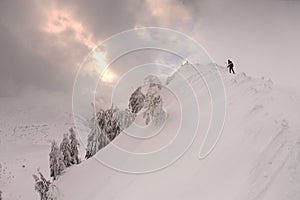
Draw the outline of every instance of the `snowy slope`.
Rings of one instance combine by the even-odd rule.
[[[50,150],[50,140],[61,141],[63,133],[66,133],[72,124],[72,117],[70,107],[68,103],[69,101],[66,97],[59,94],[48,94],[39,92],[35,96],[0,98],[0,182],[0,190],[3,192],[2,197],[6,200],[17,200],[38,199],[39,197],[34,188],[34,180],[31,175],[39,168],[44,173],[46,177],[49,177],[49,159],[48,155]]]
[[[97,199],[200,199],[236,199],[257,200],[261,199],[276,200],[300,200],[300,126],[298,122],[300,113],[300,100],[295,91],[287,90],[274,85],[271,81],[249,77],[242,73],[235,75],[230,75],[223,67],[218,67],[224,82],[227,96],[226,102],[227,110],[225,125],[220,139],[216,147],[210,155],[204,160],[198,160],[199,150],[207,130],[212,110],[209,93],[203,80],[189,65],[185,65],[178,70],[186,76],[193,87],[199,102],[200,122],[197,137],[189,150],[176,162],[167,168],[151,173],[138,175],[122,173],[108,168],[95,159],[90,159],[77,166],[70,167],[66,172],[56,183],[59,190],[59,197],[66,200]],[[0,189],[3,193],[3,200],[16,200],[39,199],[38,195],[34,190],[34,181],[32,176],[38,166],[47,177],[49,176],[48,157],[51,138],[60,141],[72,124],[72,117],[68,98],[60,95],[39,94],[35,97],[29,97],[20,99],[12,98],[0,98],[0,123]],[[134,152],[147,152],[155,150],[168,143],[176,134],[180,118],[180,106],[175,96],[164,88],[162,94],[168,115],[167,122],[160,133],[154,137],[143,140],[134,139],[123,133],[113,142],[121,147]],[[214,80],[216,72],[210,64],[202,75],[205,79]],[[184,90],[181,81],[176,74],[169,86]],[[137,123],[142,124],[139,116]],[[85,151],[82,145],[80,151]]]
[[[204,199],[209,200],[220,199],[225,200],[242,199],[257,200],[261,199],[276,200],[288,199],[292,200],[300,199],[300,126],[299,122],[300,112],[300,100],[292,93],[275,86],[271,81],[266,81],[262,79],[248,77],[243,73],[232,75],[227,73],[226,69],[218,67],[224,82],[227,96],[226,102],[227,106],[227,112],[225,124],[220,140],[211,154],[205,160],[199,160],[197,156],[204,137],[205,132],[208,128],[211,110],[209,94],[201,77],[193,72],[190,66],[184,65],[179,71],[189,77],[188,80],[193,86],[199,101],[200,121],[197,137],[190,149],[177,162],[166,168],[152,173],[135,175],[118,172],[103,165],[95,159],[90,159],[77,166],[70,169],[56,183],[60,191],[60,198],[68,200],[125,199],[135,200],[172,199]],[[148,140],[135,140],[122,133],[114,142],[123,147],[136,152],[145,152],[156,149],[165,144],[174,134],[178,118],[178,105],[173,97],[166,95],[165,103],[168,114],[167,124],[159,135]],[[216,70],[212,69],[212,64],[203,75],[207,79],[213,80]],[[181,83],[175,76],[171,83],[180,88]]]

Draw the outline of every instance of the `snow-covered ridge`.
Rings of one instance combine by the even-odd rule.
[[[200,68],[201,75],[190,65],[185,65],[178,69],[192,86],[199,101],[200,121],[197,137],[190,149],[174,164],[162,170],[153,173],[137,175],[120,173],[103,165],[97,160],[92,158],[68,169],[55,183],[58,189],[59,199],[73,200],[114,199],[179,199],[188,199],[257,200],[261,199],[274,200],[280,200],[284,199],[295,200],[300,199],[300,129],[299,121],[300,113],[300,101],[293,91],[287,91],[277,86],[272,81],[247,76],[245,73],[229,74],[226,68],[214,64],[210,64],[206,66],[194,65]],[[67,132],[71,124],[70,115],[66,104],[47,104],[37,108],[31,103],[29,107],[21,101],[16,103],[9,99],[2,99],[0,135],[0,159],[0,188],[3,192],[3,199],[38,199],[38,195],[34,190],[34,182],[32,175],[38,166],[44,174],[48,174],[49,139],[61,140],[63,134]],[[227,111],[225,125],[220,140],[211,154],[205,160],[199,160],[197,155],[208,127],[211,114],[210,96],[204,81],[216,81],[219,75],[225,86]],[[113,142],[136,152],[146,152],[157,149],[168,142],[174,136],[178,121],[179,103],[170,95],[165,95],[164,102],[168,115],[167,123],[160,134],[148,140],[134,140],[122,134]],[[175,74],[170,80],[169,84],[180,89],[182,84]],[[84,157],[84,146],[80,157]],[[8,105],[17,105],[12,108]]]
[[[201,113],[198,137],[188,152],[174,164],[160,171],[154,173],[138,175],[126,174],[107,168],[95,159],[90,159],[71,169],[57,181],[57,185],[61,192],[61,198],[73,200],[90,199],[208,199],[266,199],[275,200],[300,198],[300,141],[299,137],[300,127],[298,123],[300,103],[298,99],[277,87],[270,81],[266,81],[260,78],[252,78],[243,73],[239,73],[235,75],[228,74],[225,68],[211,64],[201,71],[203,78],[212,81],[218,77],[215,73],[219,73],[224,83],[226,94],[227,114],[224,129],[220,140],[211,155],[206,160],[199,160],[197,156],[210,116],[211,111],[209,94],[205,86],[205,82],[193,69],[190,65],[185,65],[178,70],[185,75],[196,90],[196,95],[200,103],[199,107]],[[148,148],[155,147],[162,141],[155,138],[149,141],[134,141],[135,151],[143,151]],[[174,108],[174,99],[166,99],[168,116],[177,115]],[[116,143],[132,145],[122,134],[116,139]],[[164,135],[171,135],[175,126],[169,126],[160,133]],[[180,87],[181,83],[176,81],[176,74],[170,83]],[[167,125],[172,123],[172,117],[167,119]]]

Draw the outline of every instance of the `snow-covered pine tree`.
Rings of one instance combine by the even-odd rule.
[[[35,191],[37,191],[38,192],[40,196],[40,200],[45,200],[45,197],[46,193],[44,191],[44,186],[42,180],[40,180],[38,176],[34,174],[33,173],[33,177],[35,181],[34,187]]]
[[[152,90],[156,88],[157,90],[161,90],[162,85],[160,79],[156,76],[152,75],[148,75],[144,80],[144,84],[149,87],[153,89]]]
[[[56,186],[52,183],[51,184],[49,187],[48,196],[48,200],[58,200],[60,195],[59,196],[59,191]]]
[[[79,164],[80,162],[79,156],[78,155],[79,153],[78,148],[80,144],[79,143],[79,142],[76,137],[76,134],[73,128],[72,127],[69,129],[70,135],[69,137],[70,141],[70,148],[71,160],[72,164]]]
[[[147,94],[146,92],[144,107],[145,108],[145,112],[143,113],[143,117],[145,120],[146,125],[148,125],[151,121],[155,124],[157,124],[163,121],[166,115],[165,111],[163,109],[163,102],[161,97],[159,93],[161,89],[161,83],[158,77],[151,75],[149,75],[149,76],[145,78],[145,84],[148,85]]]
[[[106,136],[109,138],[110,142],[111,141],[121,132],[121,130],[119,126],[118,120],[116,116],[118,115],[119,109],[113,105],[111,105],[113,106],[109,109],[105,111],[105,130],[104,128]]]
[[[152,117],[152,122],[156,125],[164,121],[164,120],[166,116],[166,114],[164,110],[163,109],[163,103],[162,99],[160,95],[153,97],[152,106],[152,108],[150,113]]]
[[[50,177],[53,177],[53,180],[56,180],[58,176],[62,174],[65,168],[65,165],[63,161],[63,156],[56,142],[54,141],[52,141],[51,148],[51,152],[49,154],[50,160],[49,158],[50,164]]]
[[[69,137],[68,139],[68,134],[64,134],[62,142],[60,144],[60,150],[62,153],[63,157],[63,161],[66,167],[68,167],[72,165],[71,149],[70,142]]]
[[[41,200],[53,200],[53,199],[50,194],[49,191],[51,184],[51,182],[45,179],[45,178],[42,173],[38,170],[39,176],[39,178],[37,175],[33,174],[33,178],[35,179],[35,184],[34,186],[36,191],[39,193],[40,197]]]
[[[119,110],[119,111],[114,113],[114,120],[116,120],[118,124],[118,128],[119,126],[121,131],[129,127],[133,122],[135,120],[136,114],[132,113],[129,109],[124,109],[126,110]]]
[[[88,144],[87,146],[85,158],[87,159],[91,157],[96,154],[99,150],[107,145],[110,141],[108,137],[106,135],[104,130],[105,128],[105,116],[104,111],[99,111],[92,119],[92,125],[91,130],[88,136]],[[100,126],[104,128],[102,130],[100,127]]]
[[[105,111],[102,109],[100,109],[98,113],[97,111],[97,119],[99,126],[101,130],[104,130],[105,124]]]
[[[126,128],[132,123],[134,116],[134,114],[130,113],[128,109],[124,114],[120,109],[113,105],[110,109],[105,110],[100,110],[92,120],[92,124],[91,131],[88,137],[88,143],[86,152],[86,156],[85,156],[87,159],[96,154],[96,152],[103,148],[104,147],[109,143],[124,129],[121,128],[126,127]],[[129,112],[127,118],[123,116]],[[121,118],[122,116],[122,122],[121,120],[120,122]]]
[[[132,94],[129,100],[129,104],[128,106],[132,113],[137,114],[144,106],[145,95],[141,92],[142,87],[138,87]]]

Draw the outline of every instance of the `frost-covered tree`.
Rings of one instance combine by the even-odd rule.
[[[101,109],[100,109],[96,116],[97,122],[98,123],[101,130],[104,130],[105,126],[105,110]],[[95,123],[94,121],[92,124]]]
[[[59,198],[59,191],[56,186],[52,183],[51,184],[49,187],[48,196],[48,200],[58,200]]]
[[[37,191],[38,192],[40,196],[40,200],[45,200],[47,199],[46,196],[45,188],[42,180],[40,180],[40,179],[37,175],[33,174],[33,177],[35,181],[34,187],[35,191]]]
[[[122,131],[124,127],[128,127],[133,120],[131,120],[133,114],[128,115],[128,119],[124,116],[128,111],[130,114],[129,110],[123,113],[123,111],[122,111],[113,105],[110,109],[105,110],[100,110],[92,120],[92,125],[91,130],[88,136],[88,143],[86,152],[86,156],[85,156],[87,159],[96,154],[97,152],[98,151],[104,147],[109,143]]]
[[[144,84],[149,86],[150,87],[155,88],[153,87],[157,87],[160,91],[161,87],[161,83],[160,79],[156,76],[152,75],[148,75],[144,80]]]
[[[100,149],[104,147],[110,142],[109,138],[105,135],[105,130],[104,132],[105,126],[105,122],[104,115],[105,117],[104,111],[101,111],[95,115],[92,119],[92,125],[91,130],[88,136],[88,144],[87,146],[85,158],[89,158],[96,154]],[[102,129],[100,127],[101,125]]]
[[[104,127],[104,131],[105,135],[109,138],[110,142],[114,137],[114,124],[115,126],[113,119],[112,120],[113,116],[113,108],[111,108],[105,111],[104,120],[105,125]]]
[[[120,110],[116,107],[115,108],[113,104],[112,107],[109,109],[105,111],[105,116],[104,114],[105,120],[105,126],[104,130],[106,135],[109,139],[111,142],[121,131],[121,127],[119,126],[118,119],[117,117]]]
[[[143,87],[138,87],[132,94],[129,100],[129,104],[128,106],[132,113],[136,114],[144,107],[145,95],[142,93],[141,88]]]
[[[129,109],[124,109],[126,110],[121,110],[117,112],[115,112],[114,116],[114,120],[117,121],[118,125],[118,127],[119,127],[121,131],[129,127],[133,122],[135,120],[136,114],[132,113]]]
[[[68,134],[64,134],[62,142],[60,144],[60,150],[62,153],[63,157],[63,161],[66,167],[68,167],[72,165],[71,148],[70,141],[68,137]]]
[[[80,162],[79,155],[78,157],[79,153],[79,152],[78,148],[80,144],[79,143],[79,142],[76,137],[76,134],[73,128],[71,128],[69,129],[70,135],[69,137],[70,141],[70,147],[71,163],[74,164],[79,164]]]
[[[49,158],[50,164],[50,177],[53,177],[53,180],[56,180],[58,176],[62,174],[65,168],[65,165],[63,161],[63,156],[56,142],[54,141],[52,141],[51,148],[51,152],[49,154],[50,160]]]
[[[34,186],[35,190],[39,193],[40,197],[40,200],[53,200],[52,195],[51,196],[49,189],[50,191],[51,182],[45,179],[45,178],[42,173],[38,170],[39,178],[38,176],[34,174],[33,177],[35,181],[35,185]]]
[[[154,124],[158,124],[164,121],[164,120],[166,116],[166,114],[163,108],[163,103],[162,99],[160,95],[159,95],[155,97],[154,97],[150,111],[150,115],[152,116],[152,121]]]
[[[2,191],[0,189],[0,200],[2,200]]]
[[[145,100],[144,107],[145,110],[143,114],[143,118],[145,119],[146,126],[147,125],[152,121],[155,125],[163,121],[166,115],[165,111],[163,109],[163,102],[161,97],[159,93],[161,89],[161,83],[158,77],[156,77],[152,75],[149,76],[145,78],[145,82],[148,86],[147,92],[145,96]]]
[[[143,117],[145,120],[146,125],[148,125],[150,122],[151,120],[154,124],[158,124],[158,123],[163,121],[165,114],[164,110],[163,109],[163,104],[161,96],[158,94],[152,94],[150,93],[146,95],[146,102],[144,109],[145,107],[145,113],[144,111]]]

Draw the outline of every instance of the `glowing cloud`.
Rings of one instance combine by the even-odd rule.
[[[101,81],[105,82],[106,83],[111,83],[115,81],[116,77],[116,75],[109,69],[107,69],[103,74],[101,77]]]
[[[71,15],[66,12],[55,9],[54,9],[48,13],[47,18],[47,23],[45,29],[46,32],[52,33],[56,33],[56,34],[60,33],[69,29],[70,30],[74,31],[75,35],[75,40],[76,40],[91,49],[95,47],[96,45],[92,40],[92,34],[91,34],[84,30],[84,28],[82,24],[72,18]]]
[[[97,73],[101,76],[101,81],[108,83],[112,83],[116,78],[115,72],[114,74],[109,68],[105,68],[107,67],[106,57],[105,59],[105,53],[101,52],[99,52],[93,51],[93,56],[96,62],[95,65],[95,69]]]

